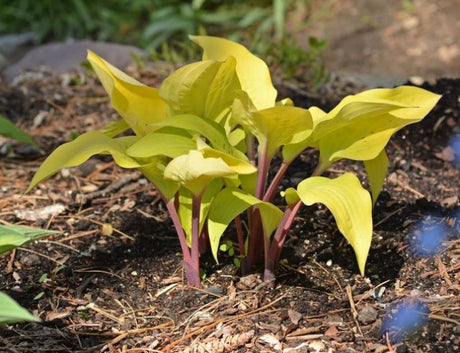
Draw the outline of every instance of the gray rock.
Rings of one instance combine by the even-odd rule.
[[[369,324],[377,320],[378,314],[377,312],[373,307],[369,306],[365,306],[358,314],[358,321],[364,324]]]
[[[36,39],[36,35],[32,32],[24,32],[26,33],[13,34],[9,34],[0,36],[0,54],[6,55],[11,53],[19,47],[26,45],[32,44]]]
[[[112,43],[98,42],[84,40],[66,43],[50,43],[39,46],[31,50],[20,60],[16,63],[6,68],[3,72],[3,76],[7,82],[11,82],[21,71],[29,69],[36,69],[40,67],[47,67],[58,73],[68,72],[79,68],[80,63],[86,60],[87,49],[90,49],[112,64],[122,69],[134,61],[131,55],[144,56],[144,51],[139,48],[132,46]]]
[[[8,61],[5,56],[0,53],[0,72],[5,68],[7,67],[8,63]]]
[[[32,266],[36,265],[40,263],[40,257],[34,254],[26,254],[20,259],[20,263],[27,266]]]

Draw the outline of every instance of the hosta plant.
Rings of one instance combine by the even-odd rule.
[[[189,284],[200,287],[199,266],[200,254],[210,249],[216,260],[222,235],[233,221],[235,232],[234,248],[240,260],[243,274],[262,262],[265,280],[272,281],[282,248],[296,214],[303,204],[323,203],[332,212],[338,227],[355,251],[359,269],[363,274],[372,236],[372,207],[382,187],[388,164],[385,146],[393,133],[405,126],[421,120],[437,102],[439,96],[419,88],[404,86],[393,89],[375,89],[346,97],[329,113],[315,107],[295,107],[290,99],[278,100],[267,65],[239,44],[225,39],[195,35],[192,40],[203,49],[203,60],[181,67],[164,80],[159,89],[147,87],[116,68],[92,52],[88,52],[88,58],[121,118],[98,131],[90,131],[59,147],[45,160],[31,182],[30,189],[62,168],[79,165],[95,154],[111,154],[118,165],[125,168],[138,168],[160,193],[170,214],[182,248],[184,268]],[[293,161],[307,148],[319,149],[319,163],[312,175],[285,190],[279,190],[280,182]],[[364,162],[370,186],[369,193],[354,174],[346,173],[334,179],[321,176],[332,164],[344,158]],[[273,203],[279,191],[286,201],[283,207]],[[275,156],[279,156],[276,173],[270,173]],[[132,135],[120,134],[130,129]]]

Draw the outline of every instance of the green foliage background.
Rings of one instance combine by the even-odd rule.
[[[299,48],[293,39],[288,39],[286,32],[286,19],[288,11],[295,11],[301,7],[309,7],[316,0],[258,0],[249,2],[242,0],[95,0],[67,0],[63,1],[49,0],[0,0],[0,34],[33,31],[36,36],[37,43],[72,38],[82,38],[130,44],[149,50],[156,59],[179,62],[199,58],[199,49],[190,50],[188,34],[204,34],[221,36],[232,40],[241,41],[255,54],[266,59],[270,65],[280,65],[283,72],[290,78],[300,74],[299,69],[308,76],[315,87],[325,79],[325,72],[321,57],[326,42],[317,40],[311,41],[309,50]]]

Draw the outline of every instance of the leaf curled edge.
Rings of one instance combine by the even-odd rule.
[[[338,228],[348,241],[354,250],[355,254],[361,274],[364,275],[366,261],[370,247],[372,236],[372,203],[370,195],[362,186],[359,180],[354,174],[347,173],[335,179],[331,179],[324,177],[311,177],[299,183],[297,190],[299,196],[303,203],[309,206],[315,203],[323,203],[332,213],[336,221]]]

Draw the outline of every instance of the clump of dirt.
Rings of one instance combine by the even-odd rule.
[[[28,194],[22,195],[42,159],[19,154],[0,157],[0,214],[2,222],[26,224],[60,230],[61,234],[16,250],[1,258],[0,288],[42,319],[42,323],[23,323],[1,328],[0,352],[226,352],[259,351],[404,352],[456,352],[460,346],[460,235],[459,169],[454,166],[448,141],[459,132],[460,79],[441,79],[431,85],[427,83],[422,86],[444,96],[422,123],[407,127],[396,134],[386,149],[391,161],[387,182],[374,210],[375,231],[365,279],[359,275],[352,250],[340,234],[329,211],[321,206],[305,207],[299,214],[283,253],[275,290],[267,288],[257,273],[241,278],[229,257],[222,256],[219,266],[205,257],[202,262],[206,276],[203,290],[188,288],[183,282],[180,248],[164,206],[155,191],[137,171],[122,171],[105,157],[95,158],[78,168],[63,171]],[[47,73],[28,77],[15,88],[2,87],[0,91],[0,112],[7,112],[38,141],[47,153],[76,133],[100,127],[116,117],[103,91],[90,77],[80,82]],[[442,243],[431,256],[415,252],[413,242],[434,229],[442,229]],[[318,105],[328,110],[340,97],[336,94],[314,101],[299,90],[291,91],[284,87],[279,90],[292,96],[299,106]],[[286,185],[312,170],[317,154],[308,151],[297,161],[284,181]],[[41,219],[24,218],[23,210],[38,210],[51,204],[64,206],[65,211]],[[328,171],[332,175],[351,169],[363,178],[363,169],[345,161]],[[140,80],[158,84],[160,76],[153,72],[144,72]],[[418,318],[410,331],[397,314]]]

